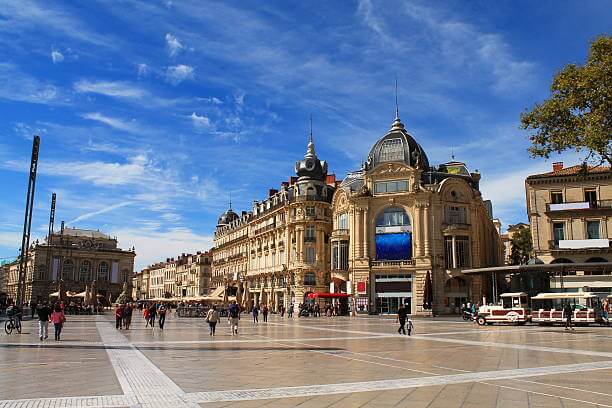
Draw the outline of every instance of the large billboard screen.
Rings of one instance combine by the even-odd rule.
[[[411,233],[405,232],[407,233],[396,233],[376,234],[375,240],[376,242],[376,254],[378,260],[407,260],[412,258],[412,244],[411,246],[412,237]]]

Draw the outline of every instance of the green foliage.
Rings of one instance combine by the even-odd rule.
[[[570,149],[586,152],[585,161],[612,164],[612,36],[600,36],[592,42],[587,62],[582,66],[569,64],[555,75],[551,87],[551,96],[541,104],[536,104],[532,110],[521,114],[521,128],[535,131],[530,136],[532,146],[528,149],[532,157],[548,157],[554,152],[558,153]]]
[[[511,252],[510,257],[512,265],[527,264],[533,249],[531,232],[529,228],[526,227],[517,231],[513,236],[511,243]]]

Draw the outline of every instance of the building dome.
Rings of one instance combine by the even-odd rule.
[[[222,214],[221,215],[218,221],[218,226],[228,225],[232,222],[238,219],[240,217],[230,208]]]
[[[427,169],[429,168],[428,158],[423,149],[407,131],[397,115],[388,133],[378,140],[371,149],[368,158],[368,168],[372,168],[381,163],[390,162],[400,162],[416,168]]]

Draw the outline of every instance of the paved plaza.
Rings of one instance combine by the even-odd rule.
[[[415,319],[416,333],[410,337],[397,335],[395,321],[377,317],[293,318],[271,317],[269,322],[254,325],[248,317],[242,317],[239,336],[231,336],[226,320],[220,323],[215,339],[210,338],[205,320],[170,317],[164,330],[146,328],[143,320],[136,317],[131,331],[116,331],[110,314],[103,316],[69,316],[61,342],[38,340],[35,321],[25,321],[22,335],[0,335],[0,407],[261,407],[504,407],[612,407],[612,329],[598,327],[581,327],[570,333],[558,327],[479,326],[451,318]]]

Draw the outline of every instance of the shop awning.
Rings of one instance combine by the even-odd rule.
[[[308,293],[307,297],[312,299],[321,298],[347,298],[352,296],[350,294],[342,293],[332,293],[318,292]]]

